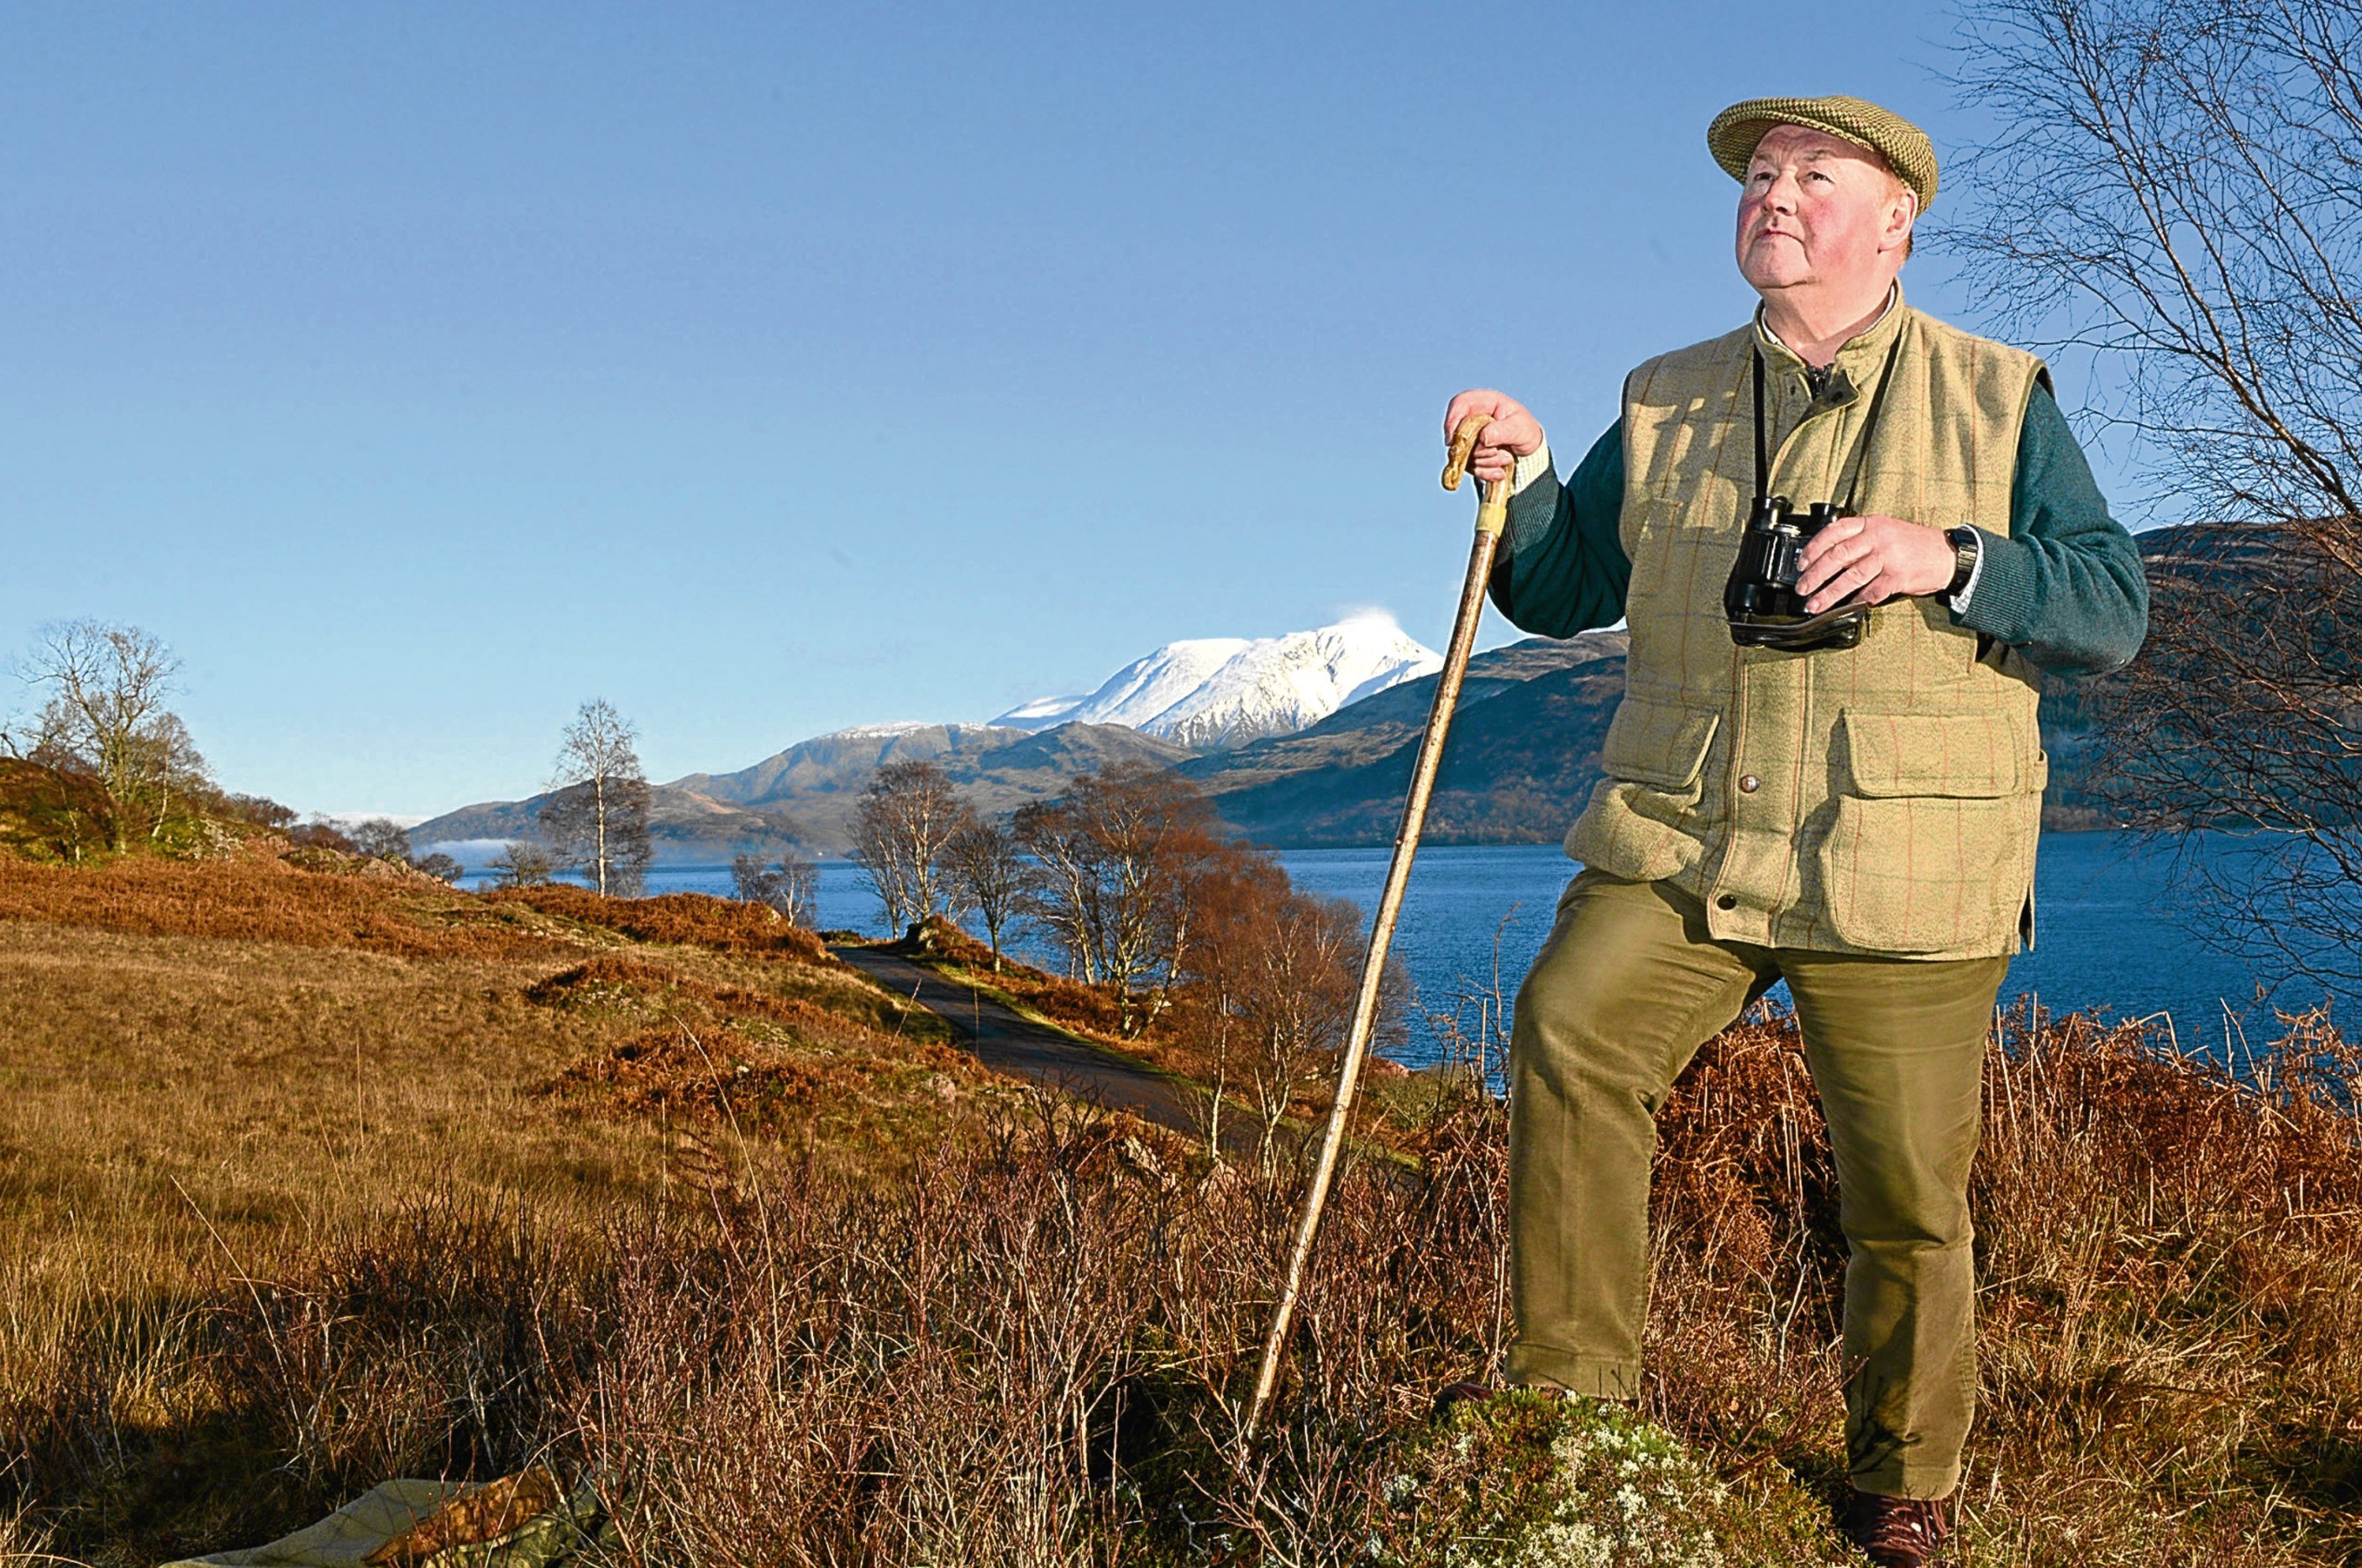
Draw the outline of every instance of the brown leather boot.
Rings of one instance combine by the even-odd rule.
[[[1916,1499],[1888,1496],[1849,1489],[1843,1529],[1849,1540],[1862,1551],[1877,1568],[1937,1568],[1951,1560],[1947,1550],[1952,1531],[1951,1499]]]

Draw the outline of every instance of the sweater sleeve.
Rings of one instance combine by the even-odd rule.
[[[1595,443],[1564,485],[1552,470],[1542,473],[1510,498],[1507,529],[1488,587],[1494,602],[1507,618],[1525,631],[1560,639],[1622,620],[1630,570],[1619,533],[1624,475],[1621,419]]]
[[[2038,384],[2025,413],[2013,487],[2011,537],[1981,531],[1979,569],[1972,593],[1955,621],[2021,650],[2031,662],[2047,671],[2065,675],[2101,674],[2129,664],[2147,635],[2147,587],[2136,545],[2126,529],[2111,516],[2078,443],[2048,389]]]

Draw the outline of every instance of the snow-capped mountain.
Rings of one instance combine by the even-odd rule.
[[[989,722],[995,725],[1040,731],[1072,722],[1116,724],[1144,729],[1157,715],[1197,690],[1231,658],[1251,646],[1245,638],[1210,638],[1175,641],[1128,665],[1090,693],[1073,697],[1035,699]]]
[[[1197,748],[1226,747],[1303,729],[1356,700],[1440,669],[1440,657],[1407,635],[1386,615],[1365,615],[1307,632],[1258,639],[1196,639],[1172,643],[1129,665],[1087,697],[1037,699],[991,721],[994,725],[1035,730],[1073,722],[1123,725]]]

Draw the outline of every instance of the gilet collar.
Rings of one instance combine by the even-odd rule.
[[[1877,319],[1840,348],[1833,363],[1846,371],[1849,381],[1858,385],[1873,373],[1895,334],[1900,331],[1905,313],[1899,278],[1891,286],[1888,302]],[[1765,324],[1763,307],[1760,303],[1754,315],[1756,341],[1766,357],[1766,368],[1776,372],[1802,374],[1805,369],[1804,359],[1779,339]]]

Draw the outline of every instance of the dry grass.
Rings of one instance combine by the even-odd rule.
[[[380,862],[357,861],[325,852],[285,852],[284,842],[258,838],[226,860],[176,861],[148,857],[119,858],[89,867],[46,866],[0,856],[0,919],[95,928],[140,936],[197,936],[423,957],[546,954],[561,950],[549,940],[556,925],[524,909],[507,911]]]
[[[691,945],[721,952],[770,954],[817,965],[830,961],[818,936],[794,925],[767,905],[696,893],[677,893],[640,899],[610,898],[572,885],[553,884],[496,890],[484,899],[494,909],[518,905],[642,941]]]
[[[1406,1099],[1426,1179],[1352,1165],[1333,1203],[1277,1417],[1251,1446],[1231,1430],[1294,1209],[1294,1179],[1220,1169],[1050,1098],[990,1092],[890,999],[726,927],[729,911],[677,911],[699,944],[630,940],[613,901],[495,900],[236,864],[104,873],[97,891],[0,871],[0,1214],[22,1242],[0,1266],[0,1549],[127,1562],[263,1538],[392,1473],[488,1475],[541,1457],[600,1474],[636,1562],[722,1564],[1508,1562],[1538,1529],[1617,1541],[1608,1562],[1673,1562],[1710,1529],[1728,1564],[1838,1562],[1820,1517],[1842,1474],[1834,1176],[1791,1020],[1760,1014],[1711,1043],[1663,1112],[1646,1413],[1689,1446],[1601,1413],[1505,1401],[1437,1427],[1427,1406],[1441,1384],[1497,1367],[1505,1339],[1502,1115],[1463,1071]],[[2185,1061],[2144,1026],[2014,1019],[1989,1058],[1986,1143],[1976,1180],[1984,1398],[1969,1457],[1966,1537],[1976,1564],[2334,1564],[2362,1557],[2362,1166],[2355,1097],[2362,1059],[2319,1019],[2301,1019],[2245,1082]],[[1629,1462],[1650,1476],[1649,1529],[1623,1534],[1612,1484]],[[290,893],[241,935],[231,914],[276,884]]]
[[[551,1253],[600,1244],[615,1214],[681,1193],[701,1203],[716,1147],[734,1165],[787,1165],[807,1146],[860,1171],[905,1168],[914,1147],[957,1134],[984,1076],[944,1049],[939,1025],[795,944],[693,905],[627,922],[609,901],[491,900],[328,858],[315,871],[260,850],[223,862],[128,859],[71,871],[0,859],[0,1229],[13,1240],[0,1258],[0,1556],[34,1548],[63,1518],[55,1547],[127,1562],[286,1525],[372,1461],[359,1454],[279,1474],[286,1454],[222,1405],[207,1359],[227,1323],[359,1251],[392,1267],[381,1231],[390,1216],[413,1216],[414,1270],[429,1276],[514,1230]],[[596,1066],[655,1030],[723,1061],[723,1080],[640,1101],[598,1080]],[[466,1239],[426,1247],[414,1217],[444,1214]],[[626,922],[650,935],[706,937],[708,947],[630,939]],[[757,1116],[745,1090],[784,1081],[808,1092],[762,1097]],[[439,1470],[447,1442],[438,1434],[421,1461]],[[353,1346],[366,1376],[386,1371]]]

